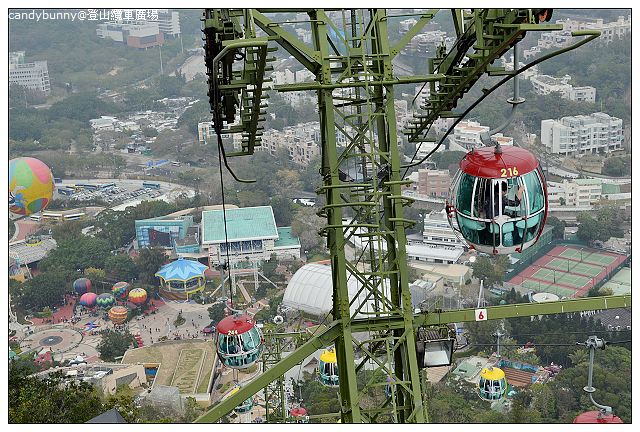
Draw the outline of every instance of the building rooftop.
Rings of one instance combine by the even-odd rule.
[[[226,209],[226,223],[227,237],[229,241],[235,241],[259,239],[278,239],[278,232],[271,206],[261,206],[259,207],[253,207],[230,209]],[[221,243],[225,243],[225,231],[223,210],[213,210],[202,212],[202,231],[203,235],[202,244]]]
[[[207,266],[193,260],[178,258],[177,260],[163,266],[155,275],[167,281],[171,280],[186,281],[198,277],[204,277],[204,273],[208,268]]]
[[[595,321],[600,320],[603,326],[609,330],[614,331],[627,330],[628,325],[630,327],[632,323],[632,315],[630,309],[610,309],[608,310],[602,310],[595,313],[592,317]]]
[[[418,256],[427,259],[438,259],[456,262],[464,252],[462,248],[454,248],[438,247],[427,245],[420,245],[414,244],[412,245],[407,245],[406,248],[407,254],[411,256]]]
[[[86,422],[87,423],[115,424],[125,424],[127,423],[118,411],[114,408],[113,408],[93,418]]]
[[[43,238],[38,240],[23,240],[9,244],[9,256],[19,261],[20,265],[30,264],[39,261],[45,257],[49,252],[57,247],[56,241],[52,238]]]
[[[619,184],[603,183],[602,184],[602,194],[617,194],[621,192]]]
[[[281,247],[296,246],[300,246],[299,238],[293,235],[291,227],[281,227],[277,228],[278,238],[275,242],[274,246],[277,248]]]
[[[589,185],[601,185],[603,180],[599,179],[575,179],[574,182],[578,185],[584,186]]]

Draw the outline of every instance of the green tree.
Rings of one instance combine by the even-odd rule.
[[[136,278],[138,274],[136,265],[129,255],[112,255],[106,258],[104,267],[105,271],[110,278],[125,281],[129,281]]]
[[[263,261],[261,265],[261,271],[264,276],[271,280],[275,282],[282,280],[282,276],[276,273],[276,270],[278,266],[278,261],[275,253],[272,253],[269,260]]]
[[[103,411],[107,411],[111,409],[116,409],[122,416],[127,423],[135,423],[139,421],[141,417],[140,409],[136,404],[134,395],[131,389],[126,385],[121,385],[116,390],[116,394],[107,396],[103,404]]]
[[[72,381],[65,382],[60,372],[44,377],[28,375],[29,369],[18,366],[15,362],[11,362],[9,369],[8,393],[9,409],[8,415],[9,422],[14,424],[23,423],[45,423],[56,424],[65,423],[70,424],[83,423],[103,412],[101,402],[95,387],[89,383]]]
[[[100,354],[101,359],[105,361],[115,361],[117,356],[118,357],[122,356],[129,348],[133,342],[133,337],[129,331],[122,333],[114,330],[106,329],[101,332],[101,340],[97,346],[97,349]]]
[[[604,242],[608,241],[612,237],[622,237],[624,233],[621,228],[622,222],[620,212],[613,207],[604,207],[596,211],[594,219],[591,213],[585,212],[580,213],[577,218],[579,225],[577,234],[578,238],[586,242],[590,243],[596,240]]]
[[[492,257],[478,256],[473,266],[473,275],[479,279],[484,280],[485,287],[489,287],[495,284],[500,284],[503,282],[506,271],[509,266],[509,260],[507,255],[499,255],[498,256]]]
[[[59,243],[56,249],[52,250],[47,257],[42,260],[38,265],[38,270],[45,271],[57,267],[72,271],[83,270],[89,267],[101,268],[104,264],[105,259],[110,255],[110,248],[108,243],[103,239],[82,236],[73,240],[66,240]]]
[[[91,267],[87,267],[84,272],[84,276],[91,280],[93,287],[97,286],[98,282],[104,282],[106,277],[106,273],[104,269]]]
[[[302,249],[306,253],[312,255],[315,253],[320,253],[324,251],[322,238],[319,235],[317,231],[327,223],[324,220],[318,216],[313,208],[307,207],[299,207],[295,214],[291,225],[293,234],[299,237]]]
[[[184,408],[184,422],[191,423],[195,421],[204,411],[197,402],[195,398],[191,397],[187,397],[185,401]]]
[[[443,151],[441,152],[436,152],[432,157],[433,161],[435,162],[438,169],[448,169],[454,164],[454,174],[457,169],[459,162],[465,155],[465,153],[460,151]]]
[[[218,303],[211,306],[207,309],[208,311],[209,316],[212,322],[216,324],[225,317],[225,313],[226,305],[222,303]]]
[[[25,309],[30,310],[41,309],[45,307],[52,307],[62,303],[64,294],[71,288],[72,281],[78,276],[77,272],[55,267],[45,273],[41,273],[28,280],[21,285],[18,303]]]
[[[87,123],[87,127],[90,119],[98,118],[102,115],[113,113],[115,108],[111,105],[98,98],[95,93],[87,92],[81,92],[69,96],[61,101],[54,103],[49,109],[47,113],[50,120],[63,119],[72,119]]]
[[[546,221],[546,225],[554,227],[553,234],[553,239],[562,239],[564,236],[564,230],[566,226],[566,222],[563,220],[561,220],[554,216],[549,216]]]
[[[155,273],[160,269],[167,259],[163,249],[154,247],[154,248],[142,248],[135,260],[138,271],[140,281],[145,284],[154,285],[156,281]]]
[[[147,137],[157,137],[158,135],[158,131],[152,127],[144,127],[146,128],[142,128],[142,130],[143,134]]]
[[[64,221],[56,224],[51,228],[52,232],[52,237],[58,242],[62,242],[66,240],[72,240],[78,238],[82,236],[81,232],[85,224],[81,221],[75,221]]]

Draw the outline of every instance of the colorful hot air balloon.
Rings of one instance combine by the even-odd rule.
[[[82,295],[90,291],[91,291],[91,281],[87,278],[78,278],[80,279],[76,279],[73,283],[73,288],[77,295]]]
[[[129,283],[125,282],[118,282],[112,286],[112,292],[113,294],[117,300],[122,300],[126,299],[129,289]]]
[[[127,320],[128,316],[128,312],[129,312],[127,308],[123,306],[114,306],[109,310],[108,315],[109,319],[113,322],[114,325],[122,325]]]
[[[9,209],[13,214],[27,215],[44,210],[51,200],[53,195],[54,185],[53,176],[49,168],[41,161],[37,159],[29,157],[23,157],[14,159],[9,162]]]
[[[129,301],[139,306],[145,303],[147,299],[147,291],[141,288],[135,288],[129,292],[129,296],[128,297]]]
[[[107,309],[114,305],[115,304],[115,300],[114,296],[110,293],[103,293],[98,296],[96,300],[96,303],[100,308]]]
[[[87,292],[80,297],[80,302],[79,300],[80,305],[81,305],[87,308],[92,308],[96,306],[97,294],[91,292]]]

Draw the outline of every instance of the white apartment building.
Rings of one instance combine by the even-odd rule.
[[[521,77],[524,79],[529,79],[533,76],[539,74],[539,70],[537,65],[526,70],[519,75]],[[513,56],[510,56],[510,59],[508,60],[504,57],[501,58],[502,62],[502,66],[508,71],[513,71]],[[519,61],[518,66],[519,70],[524,67],[525,63]]]
[[[562,24],[565,31],[573,31],[589,29],[601,30],[601,36],[597,39],[608,43],[615,39],[621,39],[631,32],[631,15],[628,15],[626,20],[624,16],[619,16],[616,21],[605,23],[604,24],[603,19],[597,19],[592,22],[581,21],[568,19],[555,21],[557,23]]]
[[[541,33],[537,45],[523,52],[524,59],[541,52],[543,49],[568,47],[573,41],[572,31],[589,29],[593,29],[601,31],[601,35],[597,40],[605,43],[609,43],[615,39],[621,39],[631,33],[631,17],[629,14],[626,19],[621,16],[614,22],[604,23],[602,19],[597,19],[593,21],[581,21],[568,19],[566,20],[557,20],[555,24],[563,24],[563,30],[559,32],[545,32]]]
[[[416,53],[422,54],[429,53],[435,53],[436,48],[443,43],[448,47],[450,47],[455,39],[447,36],[446,32],[437,30],[420,33],[413,37],[402,50],[401,54],[408,55]]]
[[[568,82],[572,79],[570,75],[566,75],[560,78],[542,74],[529,77],[536,93],[540,95],[546,95],[555,92],[561,93],[563,98],[575,101],[585,101],[593,103],[595,102],[596,89],[590,86],[574,87]]]
[[[541,121],[541,142],[553,153],[564,155],[579,155],[589,153],[607,152],[622,149],[623,139],[623,124],[622,120],[604,113],[599,112],[587,116],[583,115],[564,117],[559,120],[547,119]]]
[[[549,181],[547,185],[549,204],[551,208],[564,206],[583,207],[589,207],[595,202],[599,201],[602,196],[602,180],[598,179],[576,179],[571,181],[565,180],[562,183]]]
[[[29,63],[24,63],[25,51],[9,52],[9,84],[16,84],[29,89],[49,95],[51,90],[47,61],[37,61]]]
[[[159,30],[165,34],[175,38],[181,34],[179,16],[179,12],[175,11],[171,11],[167,9],[158,9],[158,22]]]
[[[292,161],[302,165],[306,165],[316,156],[320,154],[319,137],[319,122],[309,122],[287,127],[282,132],[274,129],[265,130],[262,136],[262,142],[261,146],[256,148],[256,151],[265,151],[273,155],[281,148],[286,148]],[[346,138],[341,133],[336,135],[336,140],[344,142]]]
[[[584,86],[574,87],[572,86],[569,90],[567,95],[567,99],[574,101],[583,101],[595,103],[596,93],[596,88],[589,86]]]
[[[481,126],[478,122],[470,121],[462,121],[453,129],[453,136],[449,138],[451,143],[463,148],[462,150],[466,151],[483,145],[480,136],[484,133],[488,133],[490,129],[488,126]]]
[[[164,34],[160,31],[159,22],[153,21],[134,21],[128,22],[112,21],[101,24],[97,24],[96,33],[98,37],[105,39],[110,39],[117,42],[121,42],[129,46],[137,48],[147,48],[164,44]]]
[[[445,208],[439,212],[434,211],[424,217],[423,242],[428,245],[462,249],[463,245],[449,225]]]

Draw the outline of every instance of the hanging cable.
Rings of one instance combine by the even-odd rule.
[[[401,178],[404,179],[409,168],[417,166],[422,164],[433,154],[437,151],[444,141],[462,119],[491,93],[517,75],[540,63],[558,55],[562,54],[575,49],[583,45],[600,36],[600,31],[582,31],[572,32],[572,36],[589,36],[565,48],[553,52],[539,58],[526,65],[522,68],[516,71],[516,65],[514,65],[514,73],[508,75],[490,88],[483,91],[483,95],[480,97],[461,114],[453,123],[437,144],[435,148],[431,150],[428,154],[417,162],[413,162],[418,152],[418,147],[409,164],[400,167],[406,170]]]
[[[227,227],[226,210],[226,206],[223,175],[222,168],[222,157],[221,150],[222,146],[220,144],[218,147],[219,170],[220,178],[221,192],[223,211],[222,209],[223,216],[223,220],[225,241],[226,257],[226,261],[222,267],[223,270],[226,267],[229,271],[229,277],[231,280],[231,271],[229,249],[228,234]],[[233,308],[233,293],[232,286],[230,280],[229,286],[230,300],[230,304]],[[223,278],[221,283],[225,283]]]

